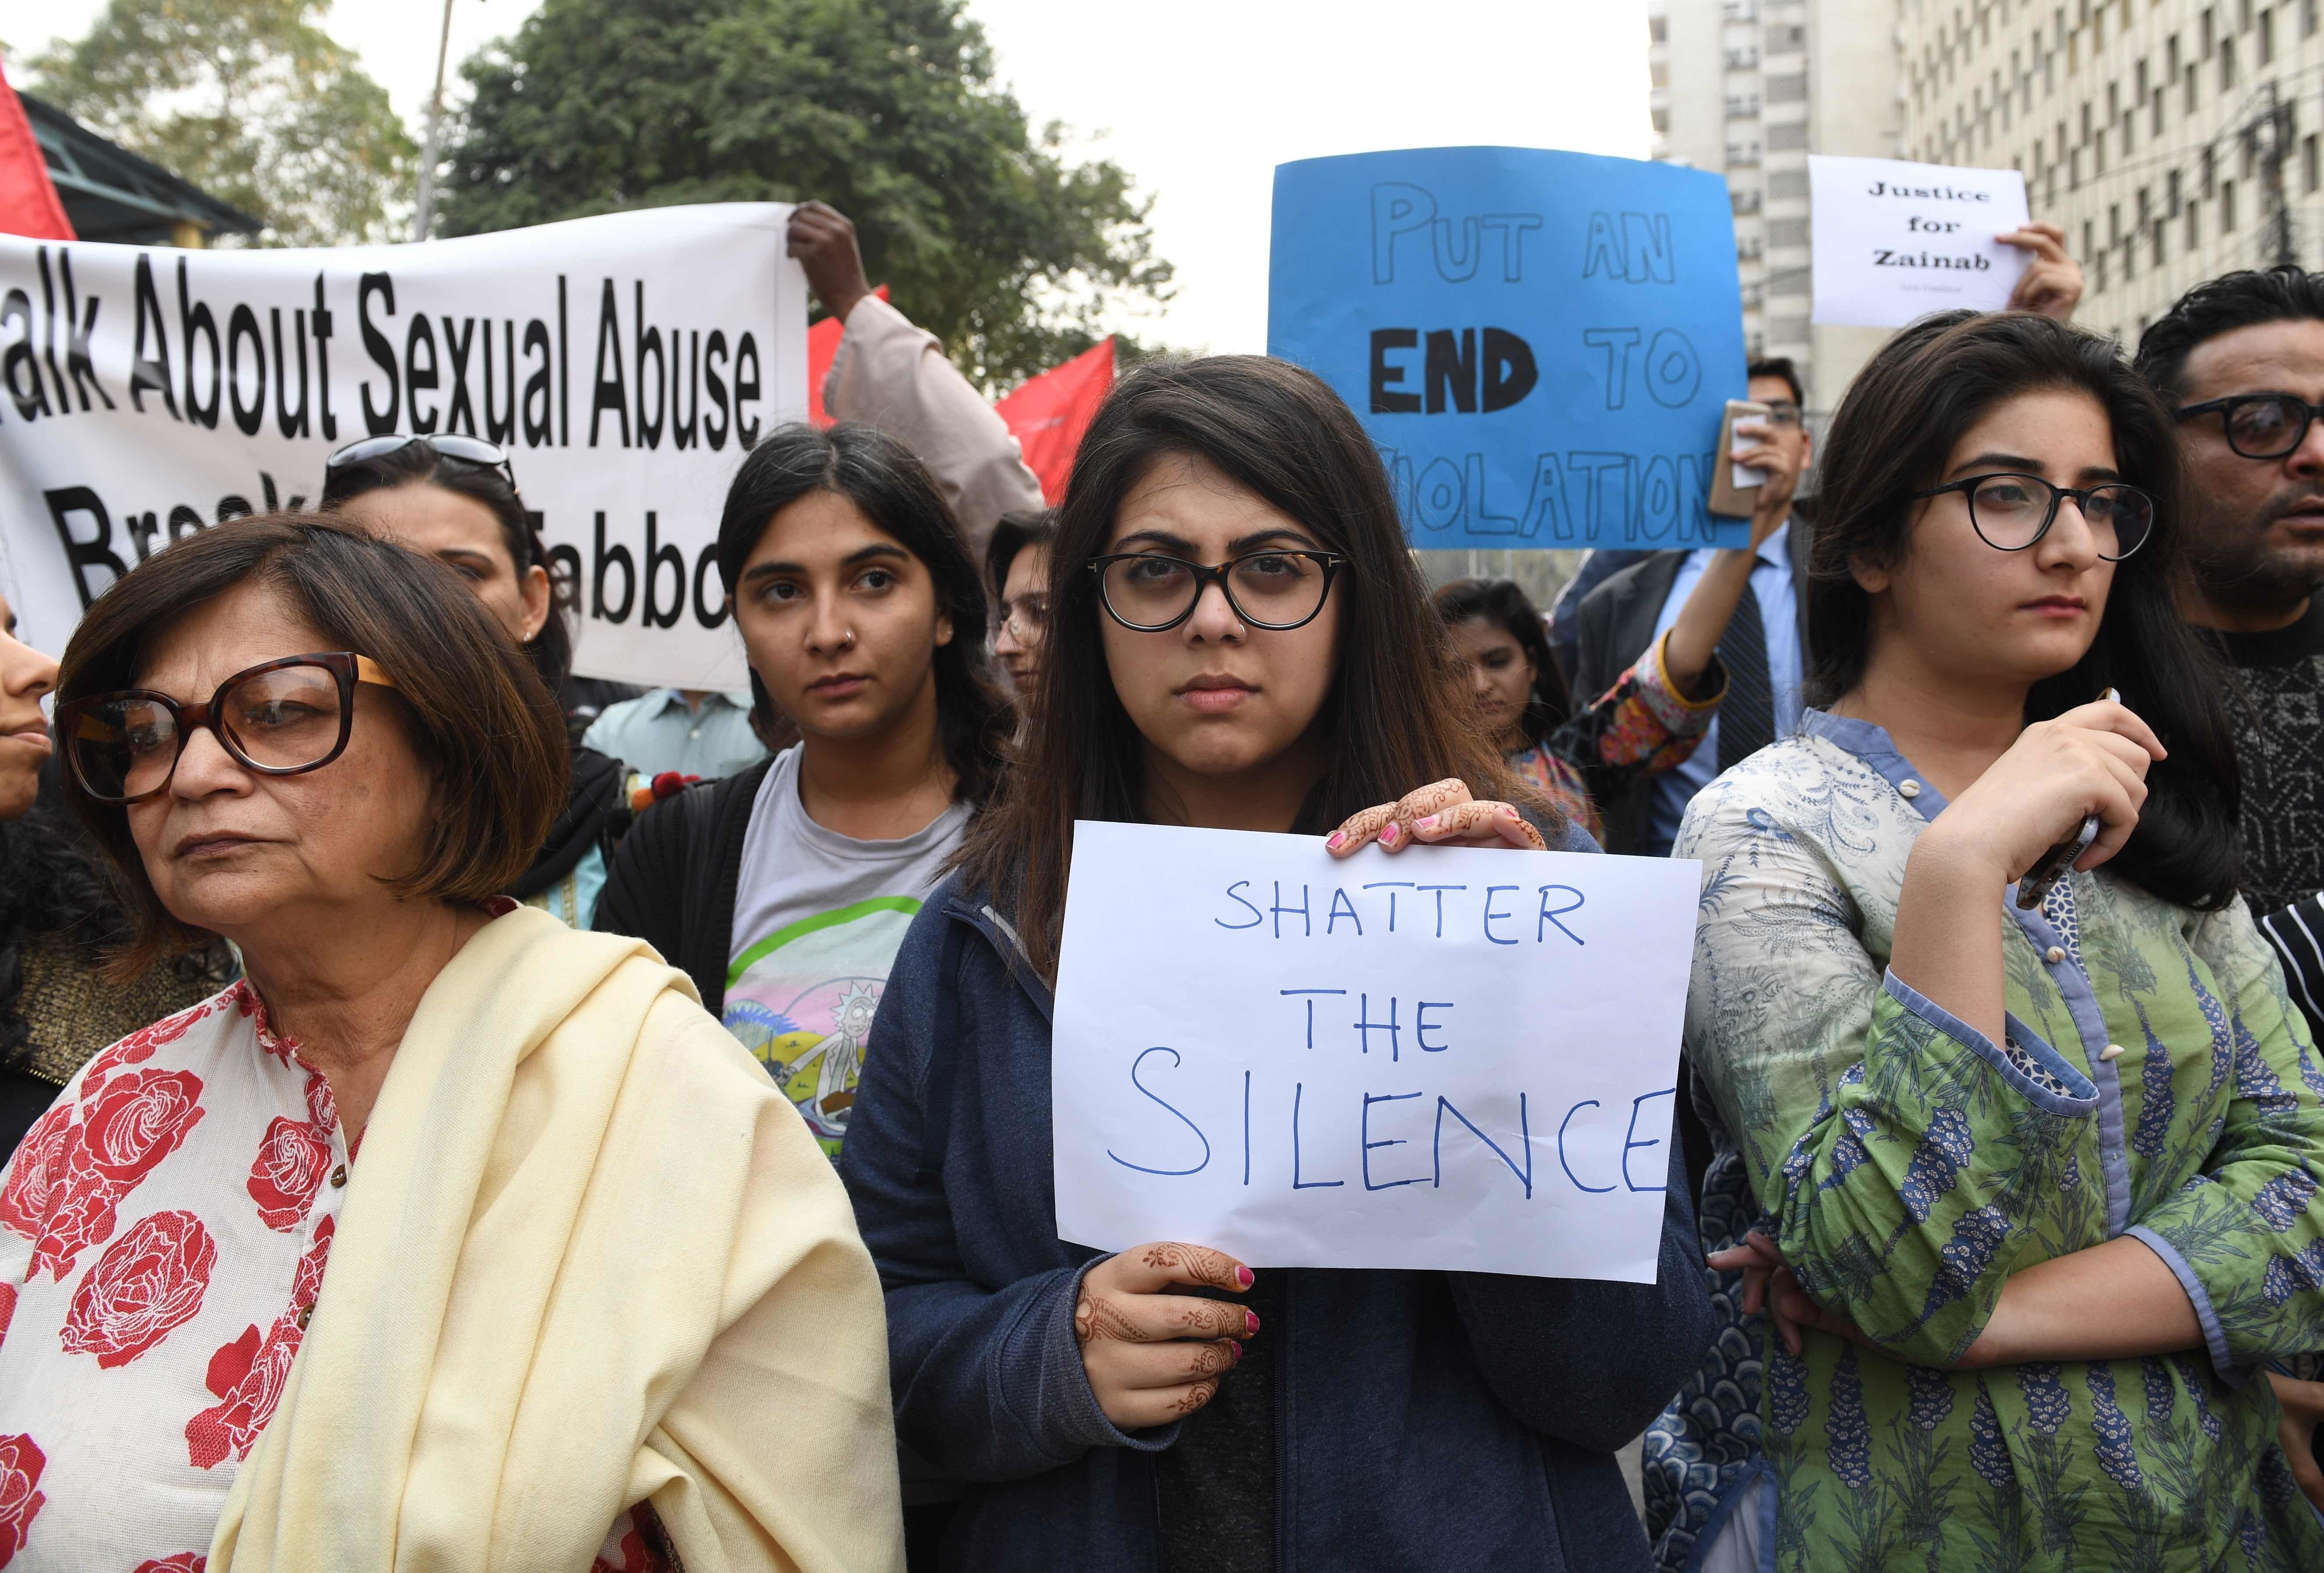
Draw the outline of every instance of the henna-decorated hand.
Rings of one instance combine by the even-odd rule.
[[[1464,782],[1449,778],[1416,790],[1396,803],[1379,805],[1351,817],[1325,840],[1333,856],[1345,857],[1375,840],[1387,852],[1397,853],[1414,841],[1443,845],[1546,849],[1543,836],[1510,803],[1473,800]]]
[[[1258,1318],[1240,1304],[1162,1292],[1172,1286],[1204,1286],[1238,1292],[1254,1282],[1250,1270],[1222,1253],[1181,1243],[1159,1242],[1133,1247],[1099,1264],[1084,1277],[1074,1319],[1085,1374],[1102,1411],[1114,1425],[1128,1431],[1167,1424],[1200,1409],[1214,1395],[1220,1378],[1241,1357],[1241,1342],[1258,1332]]]

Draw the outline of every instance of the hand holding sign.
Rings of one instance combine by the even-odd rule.
[[[1222,1253],[1178,1242],[1154,1242],[1126,1250],[1093,1267],[1084,1278],[1075,1313],[1075,1331],[1090,1390],[1111,1422],[1124,1430],[1151,1428],[1181,1419],[1210,1402],[1222,1375],[1241,1359],[1241,1343],[1259,1332],[1259,1319],[1241,1305],[1166,1292],[1175,1287],[1209,1287],[1231,1292],[1249,1289],[1255,1280],[1250,1269]]]
[[[2083,291],[2083,271],[2065,249],[2065,230],[2054,222],[2034,222],[1998,236],[2003,243],[2034,253],[2034,259],[2012,291],[2007,304],[2009,310],[2032,311],[2061,322],[2070,320]]]
[[[1415,791],[1395,803],[1375,806],[1346,819],[1326,840],[1326,847],[1335,857],[1345,857],[1375,840],[1387,851],[1397,852],[1416,840],[1432,844],[1485,847],[1505,846],[1541,850],[1546,847],[1539,832],[1509,803],[1472,800],[1465,782],[1450,778]]]

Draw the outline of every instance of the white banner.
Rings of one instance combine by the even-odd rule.
[[[715,565],[716,523],[730,478],[755,439],[806,412],[806,283],[785,252],[786,204],[724,204],[642,210],[418,245],[214,252],[0,238],[0,528],[8,591],[31,643],[58,653],[87,605],[117,576],[179,536],[243,513],[313,504],[330,451],[372,434],[456,431],[501,443],[570,590],[579,672],[650,684],[738,689],[745,671]]]
[[[1468,1271],[1654,1282],[1701,866],[1691,861],[1438,847],[1333,860],[1318,837],[1082,821],[1076,827],[1053,1022],[1054,1173],[1059,1236],[1105,1250],[1176,1239],[1228,1251],[1249,1265]]]

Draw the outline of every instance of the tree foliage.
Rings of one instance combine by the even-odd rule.
[[[693,202],[823,199],[853,218],[871,279],[890,283],[899,307],[938,336],[970,377],[994,387],[1049,366],[1096,341],[1105,308],[1123,298],[1167,299],[1170,265],[1154,255],[1143,203],[1115,163],[1069,159],[1058,126],[1034,133],[1015,99],[994,84],[991,51],[958,0],[548,0],[512,39],[490,47],[462,67],[471,91],[443,185],[445,233],[474,233],[615,210]]]
[[[260,243],[291,246],[387,240],[391,208],[406,199],[416,171],[417,152],[386,94],[318,24],[327,0],[112,0],[87,36],[76,42],[58,39],[29,62],[39,94],[110,138],[267,223]]]

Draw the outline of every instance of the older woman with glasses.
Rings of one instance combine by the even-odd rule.
[[[2166,412],[2105,340],[2029,314],[1931,317],[1893,338],[1858,376],[1829,431],[1812,569],[1811,708],[1803,733],[1754,756],[1694,800],[1675,847],[1705,873],[1685,1043],[1715,1145],[1701,1212],[1723,1329],[1708,1364],[1647,1436],[1647,1501],[1667,1569],[2324,1567],[2324,1526],[2293,1485],[2264,1365],[2316,1350],[2324,1323],[2324,1067],[2237,891],[2236,774],[2226,707],[2209,659],[2180,616],[2179,474]]]
[[[798,1122],[676,975],[638,943],[579,932],[499,895],[564,803],[565,741],[555,703],[518,647],[441,566],[326,519],[278,514],[228,523],[142,564],[90,608],[64,657],[56,720],[78,812],[116,867],[136,926],[124,969],[221,935],[243,953],[245,981],[98,1054],[27,1136],[0,1188],[0,1559],[35,1568],[503,1567],[891,1568],[901,1560],[877,1282],[837,1183]]]

